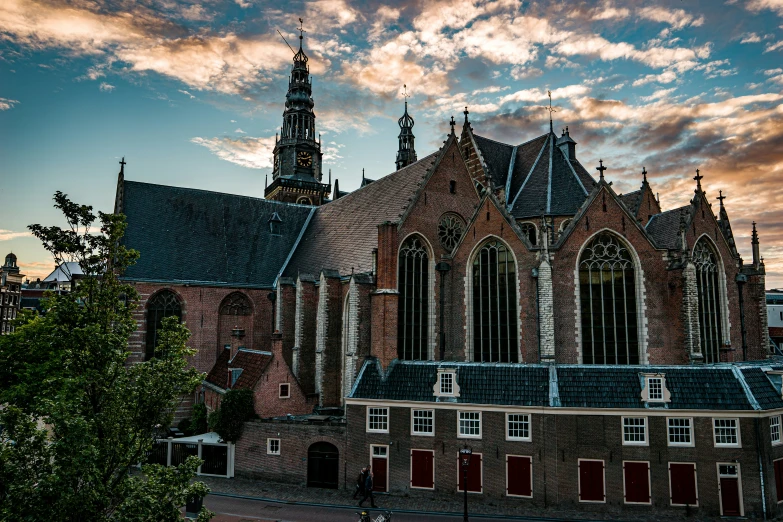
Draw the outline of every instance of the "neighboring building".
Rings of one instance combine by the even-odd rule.
[[[214,408],[230,387],[254,390],[256,413],[272,419],[252,422],[237,449],[237,472],[334,488],[345,482],[345,465],[356,470],[369,459],[376,463],[377,487],[412,494],[457,494],[456,449],[469,441],[477,452],[467,487],[489,502],[528,503],[536,508],[592,505],[595,512],[686,514],[678,505],[687,504],[701,516],[777,514],[776,487],[783,501],[783,463],[778,452],[782,362],[771,358],[765,298],[765,269],[754,223],[750,263],[739,256],[722,193],[714,209],[697,170],[693,197],[686,205],[664,212],[642,167],[639,190],[617,195],[599,163],[595,179],[579,161],[569,129],[519,139],[518,145],[500,143],[473,132],[467,109],[459,136],[454,121],[442,148],[418,160],[406,103],[394,171],[347,193],[322,184],[320,147],[315,137],[309,74],[301,44],[291,74],[282,136],[276,145],[273,181],[263,199],[128,181],[120,169],[114,210],[127,216],[126,246],[140,250],[141,258],[124,276],[141,293],[137,331],[130,343],[131,362],[153,357],[161,318],[175,315],[187,324],[196,353],[190,362],[208,375],[195,397]],[[507,465],[516,479],[506,484]]]
[[[4,264],[0,268],[0,335],[8,334],[14,331],[13,321],[15,320],[21,307],[21,290],[24,274],[21,274],[17,262],[17,256],[10,252],[5,258]]]
[[[47,276],[43,280],[37,279],[34,281],[27,280],[22,286],[22,291],[21,304],[22,308],[33,311],[43,312],[41,301],[47,292],[52,292],[56,294],[61,294],[70,292],[77,283],[79,278],[83,277],[83,272],[78,262],[68,261],[60,264]]]
[[[783,289],[774,289],[766,292],[767,314],[770,340],[777,350],[783,351]]]

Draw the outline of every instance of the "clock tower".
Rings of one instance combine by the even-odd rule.
[[[303,51],[303,29],[300,25],[300,43],[298,52],[294,54],[283,116],[283,123],[279,137],[276,134],[276,143],[273,151],[274,157],[272,183],[265,188],[265,198],[287,202],[314,205],[320,205],[329,197],[331,189],[330,184],[322,184],[322,159],[320,135],[316,141],[314,105],[312,97],[312,82],[309,76],[308,58]]]

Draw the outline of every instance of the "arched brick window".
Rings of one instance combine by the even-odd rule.
[[[429,257],[428,250],[423,240],[417,236],[410,236],[403,244],[399,252],[398,275],[398,288],[399,292],[398,311],[398,358],[405,360],[427,360],[429,356]]]
[[[707,239],[701,239],[695,245],[693,258],[697,273],[698,305],[699,321],[701,345],[705,363],[711,363],[720,362],[720,349],[722,344],[723,334],[722,328],[723,324],[722,303],[719,279],[720,269],[718,258],[712,245]]]
[[[246,348],[252,348],[253,332],[253,307],[249,298],[243,292],[233,292],[224,298],[219,309],[219,340],[218,355],[223,347],[232,344],[233,333],[236,328],[241,332],[242,337],[233,340]]]
[[[162,325],[162,321],[165,317],[176,316],[181,323],[182,313],[182,309],[181,304],[176,294],[170,290],[165,289],[151,296],[147,303],[146,334],[146,345],[145,360],[148,360],[154,356],[155,348],[158,342],[158,332]]]
[[[640,364],[640,347],[637,315],[636,270],[634,258],[625,244],[616,236],[608,232],[602,232],[595,236],[583,250],[579,263],[581,321],[582,333],[582,359],[584,364]]]
[[[498,240],[492,240],[483,245],[476,254],[472,264],[473,359],[478,362],[518,362],[519,349],[518,345],[516,267],[514,259],[508,247]]]

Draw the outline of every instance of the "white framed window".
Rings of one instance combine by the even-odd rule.
[[[433,395],[436,397],[447,397],[445,398],[459,397],[460,393],[460,388],[457,382],[457,377],[456,370],[452,368],[438,368],[437,379],[435,384],[433,387]]]
[[[506,416],[506,440],[523,441],[531,441],[531,437],[530,414],[512,414],[508,413]]]
[[[713,418],[714,436],[714,442],[716,447],[740,447],[739,419],[735,418]]]
[[[623,445],[648,445],[647,428],[647,417],[622,417]]]
[[[683,446],[690,447],[694,446],[693,427],[693,422],[692,418],[681,418],[673,417],[667,419],[668,445],[671,446]]]
[[[427,410],[411,409],[411,435],[434,436],[434,410]]]
[[[481,412],[473,411],[458,411],[458,438],[481,438]]]
[[[290,384],[288,383],[281,383],[279,386],[279,398],[290,398]]]
[[[388,433],[388,423],[389,409],[386,407],[371,407],[367,406],[367,432]]]
[[[443,372],[440,376],[440,395],[454,395],[454,373],[448,373]]]
[[[658,377],[648,377],[647,383],[648,385],[648,399],[650,402],[663,400],[663,387],[662,378]]]
[[[770,433],[770,437],[772,445],[777,445],[781,444],[781,416],[773,416],[769,418]]]
[[[267,454],[272,455],[280,455],[280,439],[268,438],[267,441]]]

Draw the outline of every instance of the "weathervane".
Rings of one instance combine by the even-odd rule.
[[[300,28],[298,29],[300,32],[300,40],[304,39],[303,38],[303,33],[306,32],[303,28],[303,20],[301,17],[298,19],[300,23]]]
[[[557,112],[556,109],[553,109],[551,104],[552,100],[552,94],[550,90],[547,91],[548,94],[549,100],[549,107],[544,109],[549,110],[550,120],[550,132],[553,132],[552,114],[553,112]]]
[[[407,92],[407,87],[405,83],[403,86],[404,88],[402,94],[405,99],[409,98],[410,96]]]

